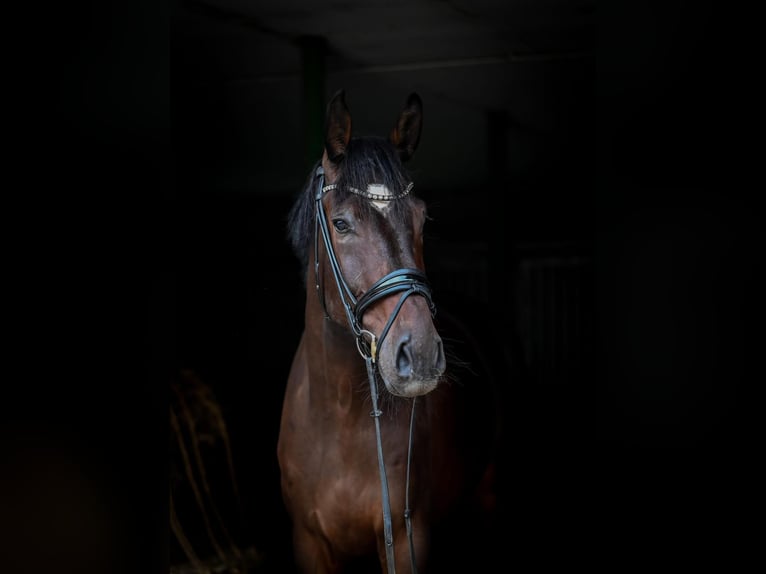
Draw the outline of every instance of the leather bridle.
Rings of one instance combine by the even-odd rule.
[[[319,279],[319,235],[322,237],[335,281],[350,326],[357,339],[357,345],[363,357],[371,356],[374,363],[376,359],[376,349],[380,347],[403,303],[410,295],[419,294],[426,298],[432,315],[437,311],[432,300],[431,291],[426,275],[420,270],[412,268],[403,268],[392,271],[376,282],[357,300],[343,276],[331,239],[327,219],[322,200],[324,194],[337,188],[335,184],[324,186],[324,171],[321,165],[316,168],[317,184],[315,199],[316,204],[315,223],[315,281],[318,294],[327,315],[324,298]],[[395,293],[402,293],[399,301],[383,330],[378,337],[362,327],[362,319],[365,311],[374,303]],[[354,188],[349,188],[354,193],[379,201],[381,196],[372,197]],[[411,183],[403,193],[390,197],[399,198],[404,196],[413,188]],[[364,336],[370,337],[368,342]]]
[[[381,345],[406,299],[415,294],[425,297],[433,317],[436,311],[427,277],[422,271],[412,268],[403,268],[392,271],[377,281],[357,300],[344,278],[331,239],[326,214],[322,200],[324,194],[337,188],[336,184],[324,185],[324,168],[319,164],[315,173],[317,180],[315,198],[315,279],[316,287],[326,318],[328,316],[319,277],[319,236],[321,235],[333,275],[350,327],[356,338],[357,347],[366,364],[371,392],[373,409],[371,413],[375,423],[379,469],[382,492],[384,531],[388,569],[389,574],[395,574],[394,551],[388,485],[383,457],[379,418],[383,413],[378,407],[377,377],[376,368],[377,351]],[[363,328],[362,321],[365,311],[374,303],[384,298],[401,292],[399,300],[379,336]],[[413,398],[409,432],[405,502],[404,515],[409,542],[412,571],[417,573],[411,524],[411,512],[409,508],[409,478],[415,406],[415,398]],[[382,196],[349,187],[348,191],[375,201],[385,201],[406,196],[412,189],[411,182],[405,190],[395,195]]]

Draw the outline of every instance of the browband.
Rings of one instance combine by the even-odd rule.
[[[404,190],[397,194],[390,193],[385,187],[380,184],[368,184],[367,191],[363,191],[357,188],[349,186],[345,187],[350,192],[365,198],[377,201],[386,201],[401,198],[407,196],[411,191],[414,185],[414,182],[410,182]],[[330,184],[322,187],[322,194],[337,188],[338,184]],[[386,193],[376,193],[372,190],[382,190]]]

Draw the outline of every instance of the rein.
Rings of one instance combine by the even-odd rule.
[[[376,282],[357,300],[344,278],[332,244],[322,198],[325,193],[336,189],[336,184],[324,185],[324,171],[321,165],[316,168],[317,184],[315,198],[316,205],[315,222],[315,282],[320,301],[327,317],[324,295],[319,283],[319,238],[321,234],[334,278],[349,324],[356,338],[357,349],[365,361],[370,386],[373,410],[370,414],[374,419],[379,470],[382,492],[383,520],[388,574],[396,574],[395,565],[389,491],[382,446],[380,423],[382,412],[378,407],[377,370],[376,364],[377,352],[405,301],[410,295],[417,294],[426,298],[433,317],[435,313],[435,306],[432,300],[430,287],[424,273],[418,269],[404,268],[392,271]],[[362,319],[365,311],[374,303],[384,298],[401,292],[400,298],[379,337],[362,327]],[[409,500],[409,479],[416,397],[413,398],[409,430],[404,515],[409,544],[412,572],[417,574]],[[406,196],[412,189],[411,182],[404,191],[396,195],[381,195],[350,188],[351,192],[375,201],[385,201]]]

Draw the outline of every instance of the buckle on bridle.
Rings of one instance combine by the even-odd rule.
[[[371,358],[372,362],[375,363],[377,354],[377,337],[371,332],[361,328],[356,340],[357,348],[360,354],[364,358]],[[370,337],[369,345],[364,337],[365,334]]]

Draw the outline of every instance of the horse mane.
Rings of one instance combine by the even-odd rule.
[[[336,193],[338,201],[352,201],[361,218],[369,217],[375,212],[368,200],[346,191],[350,187],[365,190],[370,183],[382,184],[394,192],[405,189],[411,178],[402,163],[395,147],[388,139],[376,136],[353,137],[349,142],[343,158],[338,165],[339,171]],[[309,250],[313,245],[316,181],[315,172],[321,161],[317,161],[312,168],[300,193],[289,211],[287,219],[287,235],[294,252],[300,261],[305,286],[306,277],[305,272],[308,266]],[[394,200],[388,217],[394,219],[406,217],[408,211],[403,207],[408,205],[409,197]]]

